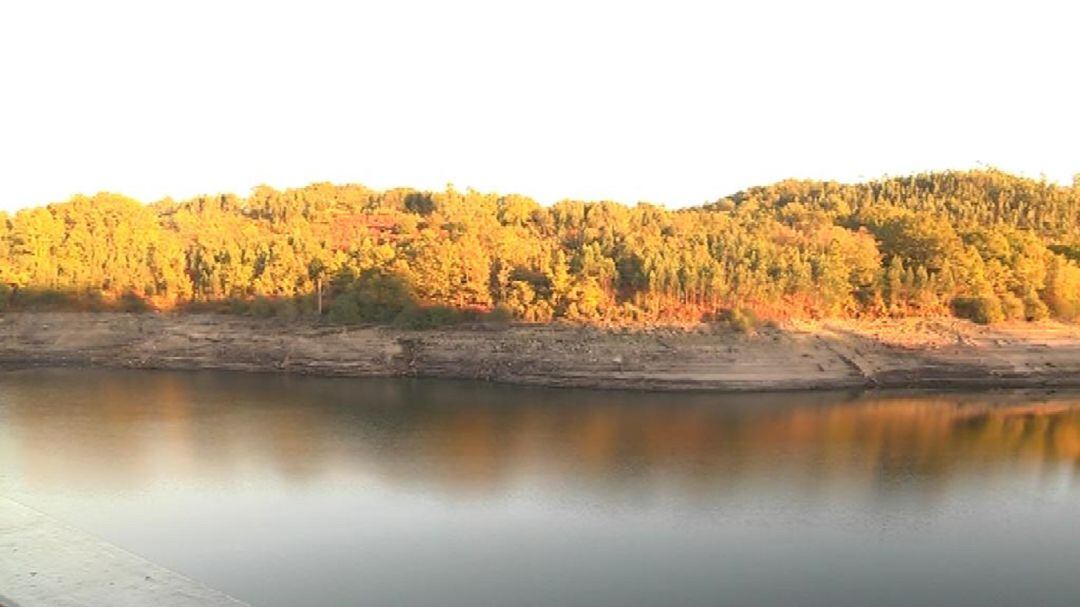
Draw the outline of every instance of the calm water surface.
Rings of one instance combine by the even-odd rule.
[[[36,370],[0,373],[0,493],[259,606],[408,605],[1077,605],[1080,596],[1080,395],[1067,393],[694,395],[543,390],[467,383],[394,380],[339,380],[205,373]]]

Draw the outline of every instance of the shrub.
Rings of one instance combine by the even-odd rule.
[[[283,299],[275,301],[274,314],[275,317],[285,320],[295,320],[303,315],[303,310],[301,305],[296,301],[292,299]]]
[[[251,305],[249,302],[236,298],[232,298],[227,301],[227,308],[225,309],[229,314],[242,315],[249,313]]]
[[[1080,267],[1060,256],[1054,256],[1048,264],[1046,286],[1042,294],[1054,316],[1061,319],[1070,320],[1080,317]]]
[[[1025,306],[1022,300],[1012,293],[1006,292],[1000,298],[1001,310],[1006,319],[1011,320],[1019,320],[1025,318]]]
[[[341,324],[356,324],[363,321],[357,301],[352,296],[339,296],[334,299],[329,308],[328,313],[328,317],[331,322]]]
[[[1024,307],[1024,316],[1029,321],[1038,321],[1047,319],[1050,315],[1050,310],[1044,301],[1034,292],[1029,292],[1025,297],[1023,301]]]
[[[431,329],[460,323],[463,319],[463,313],[458,310],[444,306],[432,306],[428,307],[410,306],[403,309],[394,320],[394,325],[408,329]]]
[[[415,299],[407,284],[398,277],[374,270],[364,272],[354,280],[339,287],[341,291],[335,295],[328,312],[331,322],[351,324],[366,322],[377,323],[387,323],[395,321],[407,308],[414,306]]]
[[[248,302],[237,302],[236,306],[243,306],[245,315],[261,318],[277,318],[287,320],[295,320],[303,314],[302,304],[291,298],[282,298],[262,296],[258,296]]]
[[[131,292],[125,292],[117,301],[117,307],[124,312],[145,312],[151,309],[146,300]]]
[[[755,313],[750,308],[738,307],[722,312],[719,316],[719,320],[725,323],[731,328],[739,332],[746,333],[751,333],[760,325],[759,321]]]
[[[513,320],[514,316],[513,312],[506,304],[498,304],[486,314],[485,320],[491,323],[498,324],[508,324]]]
[[[1005,319],[1001,304],[997,297],[992,295],[983,295],[971,297],[958,297],[953,300],[952,305],[954,314],[959,317],[968,319],[980,324],[991,324],[1000,322]]]

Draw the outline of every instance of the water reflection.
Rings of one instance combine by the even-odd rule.
[[[451,382],[330,380],[230,374],[35,370],[0,374],[0,493],[258,606],[413,605],[762,605],[1073,604],[1080,591],[1079,493],[1074,490],[1080,447],[1080,395],[1046,392],[924,395],[783,394],[761,395],[653,394],[545,390]]]
[[[653,394],[546,390],[452,382],[319,379],[201,373],[96,372],[70,370],[32,370],[0,375],[0,403],[5,477],[36,488],[106,487],[120,492],[179,477],[226,485],[259,474],[271,474],[285,482],[302,486],[328,474],[372,477],[384,484],[461,495],[499,493],[520,485],[573,487],[585,491],[676,494],[690,500],[764,484],[806,496],[831,492],[864,492],[884,499],[897,492],[931,497],[962,481],[1080,471],[1080,395],[1048,392],[924,395],[787,394],[759,395]]]

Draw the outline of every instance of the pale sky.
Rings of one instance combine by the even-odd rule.
[[[460,189],[524,193],[546,203],[564,198],[648,201],[676,206],[702,203],[750,186],[794,176],[849,180],[922,170],[990,166],[1067,182],[1080,170],[1080,11],[1069,2],[745,1],[736,2],[442,1],[319,2],[215,1],[29,1],[0,3],[0,209],[15,209],[106,189],[148,201],[224,191],[246,194],[257,184],[286,187],[326,181],[441,189],[451,182]]]

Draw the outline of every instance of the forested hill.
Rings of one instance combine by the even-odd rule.
[[[546,208],[523,196],[455,191],[373,190],[357,185],[320,184],[282,191],[259,186],[246,198],[223,194],[144,205],[123,196],[105,193],[0,216],[0,306],[27,309],[52,307],[192,309],[209,308],[291,317],[318,314],[320,290],[326,319],[339,322],[398,322],[418,326],[487,314],[538,322],[556,319],[610,323],[658,323],[724,319],[745,325],[755,318],[901,316],[955,314],[986,323],[1007,319],[1076,318],[1080,313],[1080,186],[1065,187],[989,170],[926,174],[855,184],[793,180],[747,190],[702,207],[675,210],[644,204],[564,201]]]
[[[1076,241],[1080,236],[1080,188],[1058,186],[1047,182],[1021,178],[992,170],[982,171],[923,174],[851,185],[832,182],[804,181],[785,181],[769,186],[755,187],[720,200],[711,207],[720,210],[730,210],[736,206],[751,204],[771,210],[793,204],[827,212],[835,216],[853,217],[856,222],[875,207],[896,206],[915,212],[944,216],[958,228],[965,229],[1002,224],[1035,231],[1053,240]]]

